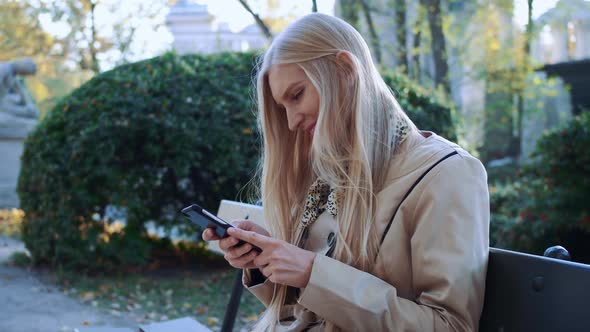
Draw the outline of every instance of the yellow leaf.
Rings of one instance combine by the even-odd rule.
[[[204,306],[201,305],[196,308],[196,313],[199,314],[203,314],[207,312],[208,310],[209,309],[205,306]]]
[[[211,316],[207,318],[207,324],[210,326],[217,325],[219,323],[219,319],[215,317],[211,317]]]

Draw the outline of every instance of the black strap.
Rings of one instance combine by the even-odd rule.
[[[380,246],[382,245],[387,234],[399,209],[405,200],[424,177],[436,166],[443,161],[452,156],[459,153],[456,151],[448,154],[444,157],[438,161],[425,171],[415,182],[406,193],[398,205],[393,214],[383,234],[381,239]]]

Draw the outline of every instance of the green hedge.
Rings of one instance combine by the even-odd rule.
[[[23,229],[23,238],[35,261],[72,268],[111,268],[122,265],[142,265],[149,259],[153,245],[146,235],[145,222],[150,220],[168,227],[187,224],[178,214],[179,209],[191,202],[197,202],[214,211],[221,199],[236,199],[253,175],[258,159],[259,145],[253,112],[251,81],[256,55],[252,53],[229,53],[207,56],[196,55],[178,56],[172,52],[159,57],[118,67],[95,77],[58,103],[26,141],[18,187],[21,205],[26,214]],[[450,107],[401,76],[386,74],[386,79],[399,94],[400,102],[421,128],[434,130],[452,139],[456,137]],[[117,231],[105,216],[105,208],[110,205],[126,208],[127,226]]]
[[[492,219],[491,232],[491,244],[510,249],[542,254],[545,249],[554,245],[561,245],[570,251],[574,260],[581,262],[590,263],[590,206],[587,199],[590,194],[590,113],[585,113],[573,119],[564,126],[544,134],[538,142],[531,161],[523,167],[521,179],[513,183],[493,186],[491,192]]]
[[[382,75],[386,84],[392,89],[400,105],[420,129],[433,131],[439,135],[456,142],[458,138],[458,132],[457,134],[459,120],[451,102],[440,92],[425,88],[421,86],[404,75],[397,74],[392,72],[385,72]]]
[[[589,202],[590,188],[590,113],[584,113],[570,120],[565,126],[554,130],[542,136],[532,156],[533,160],[525,169],[525,174],[530,180],[534,202],[528,212],[535,217],[533,222],[542,225],[542,236],[539,240],[541,246],[558,243],[564,246],[570,250],[574,259],[590,263],[590,206]]]

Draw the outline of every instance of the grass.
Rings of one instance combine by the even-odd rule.
[[[109,276],[111,275],[82,276],[71,272],[59,274],[57,281],[61,291],[65,294],[79,299],[85,303],[108,311],[112,314],[117,316],[122,314],[130,316],[141,324],[168,320],[188,316],[192,317],[215,330],[219,330],[230,296],[236,272],[233,268],[218,268],[193,270],[173,270],[155,271],[125,275]],[[235,325],[236,330],[249,330],[264,309],[263,305],[248,291],[244,291]]]
[[[30,267],[32,263],[32,261],[30,257],[26,252],[18,251],[13,253],[12,253],[7,262],[10,265],[19,267],[23,268]]]

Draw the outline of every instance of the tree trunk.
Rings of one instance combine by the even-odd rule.
[[[406,26],[406,0],[395,0],[394,4],[394,8],[396,16],[396,27],[398,47],[397,56],[397,66],[399,70],[403,72],[407,72],[409,67],[407,55],[406,38],[407,31]]]
[[[516,135],[513,139],[513,154],[516,160],[520,160],[522,153],[523,122],[524,110],[524,94],[526,78],[530,71],[530,46],[532,39],[533,24],[532,17],[533,0],[527,0],[528,14],[528,19],[524,41],[524,51],[522,63],[522,82],[521,89],[517,96],[517,104]]]
[[[446,48],[446,43],[442,27],[441,0],[421,0],[421,2],[426,8],[430,32],[432,41],[431,46],[432,53],[434,60],[435,70],[434,81],[436,86],[442,85],[444,89],[447,93],[450,93],[450,86],[448,78],[448,68]]]
[[[267,39],[271,40],[273,39],[273,35],[269,28],[268,27],[260,17],[258,14],[254,13],[246,1],[247,0],[238,0],[247,11],[252,15],[255,20],[256,23],[262,31],[266,37]]]
[[[421,71],[420,66],[420,52],[418,51],[420,47],[421,39],[421,31],[419,30],[418,29],[414,36],[413,40],[412,63],[412,70],[410,74],[410,77],[419,82],[420,80]]]
[[[376,31],[372,18],[369,6],[366,0],[359,0],[361,7],[362,7],[364,16],[369,30],[372,48],[375,55],[375,58],[378,64],[382,64],[381,46],[380,45],[379,38]]]
[[[359,18],[358,13],[360,8],[359,7],[357,0],[340,0],[339,3],[339,7],[340,15],[342,18],[356,29],[359,30],[358,22]]]
[[[89,51],[90,49],[91,65],[91,70],[95,73],[100,73],[100,68],[97,57],[97,51],[95,43],[97,42],[97,35],[96,28],[95,15],[96,1],[90,1],[91,26],[91,37]]]

